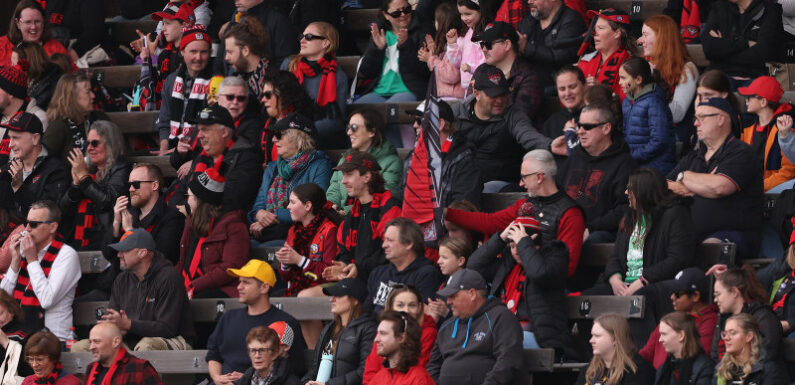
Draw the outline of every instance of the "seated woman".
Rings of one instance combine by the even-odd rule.
[[[782,336],[782,326],[778,318],[767,303],[768,297],[756,276],[755,270],[747,265],[741,269],[737,268],[729,269],[715,277],[713,296],[714,300],[720,311],[718,323],[714,331],[712,346],[710,352],[710,357],[717,361],[723,359],[726,348],[725,341],[721,338],[726,327],[727,319],[732,316],[744,313],[752,315],[756,320],[761,335],[760,348],[763,352],[764,356],[773,359],[777,357]]]
[[[45,11],[37,0],[22,0],[15,6],[13,17],[9,24],[9,31],[7,35],[0,37],[0,66],[7,66],[11,65],[11,61],[12,51],[14,47],[22,42],[31,42],[41,44],[49,56],[55,53],[61,53],[69,55],[69,51],[59,42],[52,38],[49,24],[45,19]]]
[[[369,45],[361,60],[359,68],[359,76],[372,82],[355,103],[393,103],[419,100],[425,96],[430,74],[426,65],[419,60],[417,54],[420,46],[424,43],[426,33],[433,32],[429,25],[423,25],[418,18],[412,18],[413,11],[407,0],[384,0],[379,15],[379,23],[371,25],[371,37]]]
[[[694,102],[694,107],[703,101],[715,97],[719,97],[728,100],[737,113],[737,120],[732,122],[732,126],[733,134],[739,138],[741,133],[740,120],[740,113],[743,109],[736,94],[732,92],[730,79],[726,74],[719,70],[707,70],[698,78],[696,96]],[[685,148],[688,150],[691,148]]]
[[[425,307],[420,293],[415,287],[411,286],[395,285],[387,298],[384,312],[389,311],[404,312],[415,319],[422,328],[420,340],[421,348],[419,358],[417,365],[424,368],[429,361],[431,352],[435,343],[438,331],[437,330],[436,321],[430,316],[425,313]],[[363,383],[367,383],[383,366],[384,358],[378,355],[376,343],[373,345],[372,349],[366,360],[365,369],[363,377]]]
[[[331,160],[322,152],[315,149],[316,142],[312,137],[314,130],[311,119],[292,113],[276,123],[273,129],[274,144],[278,155],[276,161],[269,163],[263,174],[263,179],[254,204],[248,215],[248,219],[251,224],[250,233],[257,242],[275,242],[264,246],[280,246],[286,238],[293,221],[287,208],[291,190],[302,184],[312,182],[324,189],[328,188],[332,165]]]
[[[26,72],[28,83],[28,96],[36,100],[36,105],[45,110],[47,109],[54,93],[58,81],[63,74],[62,68],[50,60],[48,55],[41,45],[31,42],[23,42],[14,47],[12,54],[11,61],[12,65],[17,65],[20,60],[26,60],[30,66]]]
[[[95,122],[101,120],[110,120],[104,112],[94,110],[94,100],[95,96],[91,90],[90,78],[83,74],[66,74],[59,79],[57,84],[47,112],[48,125],[42,138],[42,144],[47,147],[50,156],[62,158],[65,162],[74,147],[85,153],[89,142],[86,136],[89,127]]]
[[[385,139],[383,132],[385,125],[384,120],[380,114],[374,110],[365,108],[357,110],[351,114],[347,128],[347,134],[350,139],[352,149],[341,157],[338,165],[343,164],[346,155],[352,151],[359,151],[368,152],[375,157],[381,169],[381,174],[384,178],[386,190],[393,190],[398,188],[402,180],[403,164],[395,148],[390,141]],[[351,208],[347,203],[348,195],[342,181],[343,175],[342,171],[334,171],[326,194],[328,199],[338,209],[344,209],[347,213]]]
[[[314,100],[319,112],[319,119],[314,122],[317,131],[317,139],[321,149],[334,149],[348,147],[344,137],[345,124],[344,117],[349,88],[347,75],[340,68],[336,58],[336,51],[339,46],[339,33],[333,25],[320,21],[308,24],[301,36],[301,48],[298,54],[284,61],[281,66],[281,70],[288,70],[296,76],[310,98]]]
[[[792,288],[795,283],[795,252],[795,246],[792,245],[795,239],[791,238],[789,247],[784,258],[776,259],[768,268],[758,269],[757,274],[763,288],[769,288],[771,295],[769,302],[781,325],[784,335],[789,335],[789,338],[795,337],[792,330],[795,330],[795,295],[792,295]]]
[[[766,356],[766,351],[763,347],[763,338],[760,334],[760,325],[757,319],[749,314],[743,313],[730,316],[726,322],[725,327],[721,334],[721,340],[725,346],[725,354],[718,364],[715,375],[717,384],[748,385],[752,384],[769,385],[788,383],[787,374],[777,361],[777,357]]]
[[[306,385],[320,385],[328,383],[335,383],[354,384],[361,383],[367,357],[367,353],[371,348],[376,331],[377,323],[374,314],[363,311],[363,303],[367,295],[367,288],[363,281],[353,278],[346,278],[329,287],[323,289],[323,293],[330,297],[331,309],[334,319],[323,328],[316,346],[313,364],[301,381]],[[332,365],[321,365],[321,361],[330,360]]]
[[[322,273],[325,268],[331,265],[338,253],[337,235],[337,227],[342,220],[342,216],[332,208],[330,203],[326,199],[323,189],[315,183],[305,183],[294,188],[289,195],[289,203],[287,208],[294,224],[290,227],[285,244],[275,255],[276,259],[280,262],[279,276],[288,284],[284,296],[295,296],[299,291],[327,282],[322,278]]]
[[[22,343],[31,334],[37,330],[31,330],[24,322],[24,316],[18,301],[10,294],[0,289],[0,332],[11,340]],[[26,226],[20,226],[24,228]]]
[[[658,368],[654,385],[676,385],[680,384],[711,385],[714,371],[714,363],[704,352],[699,341],[699,334],[694,315],[678,311],[665,315],[661,320],[659,326],[659,339],[668,355],[663,364]]]
[[[292,113],[311,118],[315,113],[314,101],[309,96],[293,74],[287,71],[270,71],[266,73],[262,88],[262,98],[260,102],[267,119],[259,142],[265,157],[265,163],[274,161],[279,158],[274,140],[275,123]]]
[[[180,243],[180,254],[179,261],[175,267],[183,275],[185,287],[189,298],[221,298],[238,296],[237,280],[227,274],[227,268],[241,268],[249,258],[250,246],[244,214],[241,210],[223,211],[222,205],[225,179],[216,168],[209,168],[190,182],[186,200],[190,209],[186,219]]]
[[[256,326],[249,331],[246,337],[246,343],[248,354],[251,360],[251,367],[247,369],[239,379],[233,382],[236,385],[245,385],[265,383],[269,385],[297,385],[301,384],[298,378],[293,375],[288,369],[288,363],[286,358],[280,356],[281,350],[279,334],[269,327],[263,326]]]
[[[579,377],[576,383],[589,385],[604,384],[618,385],[641,384],[653,384],[655,372],[651,364],[635,353],[634,342],[630,334],[629,325],[626,319],[616,314],[608,313],[595,318],[592,328],[590,342],[593,352],[593,357],[585,370],[581,370]]]
[[[41,384],[64,385],[79,385],[83,383],[75,376],[64,371],[59,361],[61,353],[61,343],[55,335],[48,331],[43,331],[35,333],[31,336],[25,345],[24,351],[26,360],[33,370],[34,374],[27,376],[22,383],[22,385],[36,385]]]

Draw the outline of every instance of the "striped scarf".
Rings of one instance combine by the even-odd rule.
[[[89,212],[91,204],[91,199],[87,198],[83,198],[79,203],[75,219],[75,225],[74,240],[79,242],[79,248],[86,248],[90,243],[90,238],[87,233],[96,223],[96,218],[93,213]],[[96,174],[89,174],[89,176],[92,180],[96,180]]]
[[[170,126],[169,139],[180,138],[187,137],[193,139],[194,135],[194,125],[188,123],[206,104],[206,97],[208,93],[211,74],[209,65],[198,75],[193,80],[192,85],[186,96],[185,80],[188,76],[185,64],[178,69],[171,93],[170,104]]]
[[[315,158],[316,151],[300,152],[292,158],[286,160],[279,157],[276,164],[277,172],[273,179],[268,192],[265,209],[270,212],[274,212],[280,208],[286,208],[289,199],[290,183],[298,172],[306,168]]]
[[[31,330],[39,330],[44,327],[44,311],[32,288],[30,281],[30,277],[27,269],[28,263],[26,259],[22,258],[16,284],[13,293],[13,297],[20,302],[26,325]],[[39,262],[45,276],[48,277],[54,262],[57,257],[59,252],[63,245],[62,240],[54,239],[48,247],[44,256]],[[39,327],[33,328],[37,323]]]

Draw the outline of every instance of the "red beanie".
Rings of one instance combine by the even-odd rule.
[[[20,99],[25,99],[27,96],[27,76],[25,72],[27,68],[27,61],[21,60],[16,66],[0,66],[0,86],[4,91],[13,96]]]
[[[180,50],[182,50],[190,43],[198,40],[207,42],[208,46],[212,44],[212,40],[210,36],[206,31],[206,28],[202,25],[195,25],[183,29],[183,36],[180,41]]]

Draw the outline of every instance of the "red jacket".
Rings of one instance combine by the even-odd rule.
[[[432,317],[425,315],[422,326],[421,343],[421,352],[417,366],[424,368],[428,363],[430,358],[430,354],[435,343],[438,332],[436,324]],[[367,358],[363,375],[363,384],[371,383],[374,385],[386,384],[391,382],[385,381],[373,382],[376,375],[388,370],[383,367],[383,358],[377,354],[377,348],[374,342],[372,349]],[[406,382],[396,382],[401,384]]]
[[[617,49],[606,61],[602,61],[602,54],[596,51],[583,55],[577,65],[583,72],[586,78],[592,76],[596,77],[598,83],[604,84],[611,87],[614,93],[620,97],[620,101],[623,102],[625,95],[619,84],[619,67],[632,55],[624,49]]]
[[[288,286],[286,294],[288,296],[299,293],[298,291],[327,282],[322,277],[322,273],[325,268],[331,265],[338,253],[338,246],[336,235],[338,227],[330,220],[327,217],[320,226],[310,242],[310,254],[305,256],[303,263],[296,265],[284,265],[280,264],[279,273],[280,277],[286,282]],[[295,234],[295,225],[289,229],[286,244],[294,248]]]
[[[382,363],[380,370],[369,380],[364,380],[362,385],[435,385],[433,380],[423,365],[417,365],[410,368],[407,373],[401,373],[397,370],[384,367]]]
[[[202,256],[200,268],[204,275],[193,280],[192,285],[196,293],[213,288],[219,288],[230,297],[237,297],[237,280],[227,274],[226,269],[231,268],[240,268],[247,262],[250,256],[250,241],[246,219],[242,210],[226,212],[215,222],[202,247]],[[177,271],[182,272],[186,261],[186,257],[193,235],[190,218],[186,218],[186,222],[180,243],[180,254],[179,261],[176,266]]]
[[[148,361],[132,356],[123,348],[114,364],[118,365],[113,374],[111,379],[108,383],[114,385],[164,385],[157,372],[154,368]],[[92,380],[92,372],[96,366],[101,365],[95,361],[88,365],[86,372],[84,376],[85,385],[100,385],[100,381]]]
[[[705,352],[709,352],[711,348],[714,330],[718,321],[718,307],[714,304],[710,304],[697,313],[692,313],[696,320],[696,325],[700,335],[701,345]],[[667,354],[663,346],[659,341],[660,334],[658,325],[651,334],[646,344],[638,353],[648,361],[651,362],[656,369],[660,367],[666,360]]]
[[[71,374],[64,375],[62,371],[62,376],[55,380],[54,385],[82,385],[81,380],[75,376]],[[36,385],[36,379],[37,379],[36,375],[29,375],[23,380],[22,385]]]
[[[0,66],[11,66],[11,56],[14,46],[9,40],[7,35],[0,37]],[[68,56],[71,64],[72,61],[69,52],[61,43],[54,39],[50,39],[42,45],[46,53],[50,56],[56,53],[62,53]],[[73,69],[76,69],[73,62],[72,64]]]

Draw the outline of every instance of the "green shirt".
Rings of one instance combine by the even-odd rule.
[[[646,228],[646,217],[640,217],[630,237],[627,255],[627,271],[624,279],[625,283],[630,284],[642,277],[643,273],[643,251],[645,240],[642,236]]]
[[[397,42],[397,37],[390,30],[385,33],[386,46],[385,49],[385,56],[383,66],[383,71],[378,83],[374,90],[376,94],[387,97],[396,94],[410,91],[405,85],[400,74],[399,67],[399,54]]]

